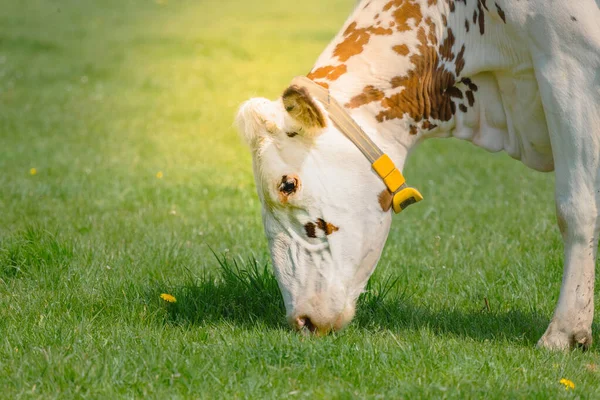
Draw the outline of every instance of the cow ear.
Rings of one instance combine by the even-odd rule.
[[[314,136],[326,126],[326,120],[323,112],[321,108],[313,98],[309,94],[305,88],[293,85],[285,90],[282,96],[282,101],[286,111],[291,117],[299,123],[307,134]]]

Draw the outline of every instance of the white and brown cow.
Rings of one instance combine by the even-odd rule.
[[[595,263],[600,217],[600,8],[598,0],[363,0],[359,4],[336,37],[318,59],[308,78],[330,91],[326,94],[343,106],[344,112],[384,151],[400,171],[411,149],[429,137],[458,137],[491,151],[504,151],[535,170],[556,172],[556,212],[565,247],[565,266],[559,300],[552,321],[538,345],[556,350],[592,344]],[[311,88],[296,84],[287,88],[279,100],[251,99],[242,105],[237,117],[239,128],[251,148],[257,189],[263,208],[263,218],[275,271],[285,302],[288,319],[294,327],[322,333],[344,327],[353,318],[356,300],[377,264],[392,221],[390,188],[372,169],[369,161],[347,137],[322,100],[312,95]]]

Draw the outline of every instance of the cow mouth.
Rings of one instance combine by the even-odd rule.
[[[318,327],[313,323],[309,317],[305,316],[301,316],[296,319],[296,326],[297,330],[304,334],[314,334],[318,332]]]

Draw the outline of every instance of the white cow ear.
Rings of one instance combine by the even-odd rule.
[[[287,112],[294,120],[300,124],[306,136],[315,136],[322,132],[326,125],[326,119],[322,110],[315,100],[311,97],[306,89],[295,85],[292,85],[285,90],[282,96],[282,100],[284,107]]]
[[[280,129],[277,123],[277,110],[273,102],[264,98],[253,98],[243,103],[240,107],[236,116],[235,121],[239,132],[246,142],[251,148],[255,148],[259,144],[261,139],[267,134],[272,134],[276,132]]]

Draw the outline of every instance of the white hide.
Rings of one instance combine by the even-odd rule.
[[[344,73],[333,79],[323,77],[314,79],[327,84],[333,97],[344,105],[368,86],[379,88],[386,97],[406,89],[390,85],[393,77],[405,75],[414,68],[410,59],[418,50],[417,29],[425,27],[425,17],[434,22],[436,43],[442,43],[450,28],[456,38],[452,52],[457,55],[460,45],[465,45],[464,66],[459,78],[468,78],[479,87],[467,112],[457,111],[450,120],[432,121],[438,128],[409,135],[410,116],[379,121],[376,116],[385,108],[381,101],[374,101],[348,110],[352,117],[392,159],[401,169],[409,152],[425,138],[452,136],[469,141],[491,151],[503,150],[532,168],[543,171],[556,170],[556,197],[557,215],[565,246],[565,270],[558,304],[551,323],[538,345],[553,349],[563,349],[579,345],[589,348],[594,310],[594,272],[600,221],[600,8],[597,0],[583,0],[579,2],[498,0],[460,2],[418,0],[424,21],[408,20],[410,29],[388,35],[371,35],[360,53],[342,61],[333,54],[337,44],[344,41],[344,31],[354,22],[357,29],[375,26],[392,27],[394,6],[384,11],[390,0],[364,0],[356,8],[339,33],[318,59],[313,70],[344,65]],[[240,128],[252,150],[257,190],[263,206],[263,218],[277,277],[291,322],[303,314],[311,317],[319,328],[340,328],[352,318],[356,298],[362,290],[380,255],[389,229],[391,215],[379,207],[376,196],[385,188],[360,152],[331,123],[313,139],[299,135],[291,139],[285,133],[300,129],[285,111],[280,100],[253,99],[243,105],[238,116]],[[285,205],[276,197],[281,176],[295,173],[302,181],[301,191]],[[339,227],[339,231],[313,239],[307,238],[302,225],[320,218]],[[465,25],[482,6],[485,10],[485,32],[472,22],[467,33]],[[405,56],[391,50],[394,44],[405,44],[410,51]],[[444,61],[446,70],[455,71],[451,61]],[[450,13],[450,2],[456,9]]]

